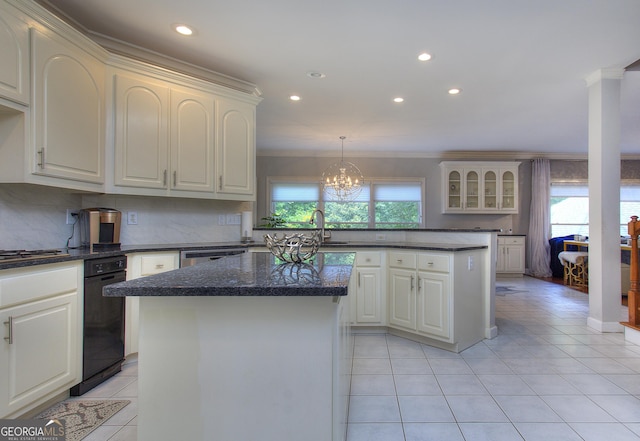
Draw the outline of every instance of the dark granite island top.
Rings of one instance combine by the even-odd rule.
[[[114,284],[104,287],[103,292],[105,296],[121,297],[128,296],[346,296],[355,253],[343,252],[320,252],[309,263],[301,264],[279,263],[272,254],[265,252],[249,252],[147,277]]]

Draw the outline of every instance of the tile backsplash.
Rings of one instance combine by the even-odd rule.
[[[22,249],[65,248],[71,235],[70,246],[79,244],[79,229],[66,224],[66,210],[93,207],[107,207],[123,211],[123,219],[120,240],[125,245],[177,243],[224,242],[241,240],[240,224],[226,225],[227,217],[252,210],[253,203],[247,202],[223,201],[191,199],[84,194],[53,188],[20,184],[0,184],[0,249]],[[127,225],[127,214],[131,211],[137,212],[138,225]]]

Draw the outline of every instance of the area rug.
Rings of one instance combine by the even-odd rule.
[[[77,441],[81,440],[120,410],[131,402],[128,400],[84,400],[80,401],[64,401],[56,404],[40,414],[36,418],[44,418],[64,420],[65,426],[66,441]]]
[[[498,296],[504,296],[508,294],[513,294],[517,293],[528,292],[525,290],[517,289],[513,287],[509,286],[499,286],[497,285],[495,289],[495,295]]]

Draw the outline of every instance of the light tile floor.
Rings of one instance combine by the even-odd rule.
[[[452,353],[389,335],[356,335],[348,432],[348,441],[459,441],[520,441],[567,441],[640,440],[640,347],[625,342],[622,334],[602,334],[587,327],[588,295],[559,285],[527,277],[523,279],[499,279],[498,284],[519,291],[496,297],[496,320],[500,333],[494,340],[486,340],[458,354]],[[620,320],[626,320],[627,309],[620,307]]]
[[[588,295],[559,285],[526,277],[522,279],[499,279],[497,284],[511,287],[518,292],[496,297],[496,319],[500,334],[495,339],[484,341],[458,354],[452,353],[389,335],[356,335],[348,431],[348,441],[522,441],[613,441],[640,440],[640,347],[625,342],[622,334],[601,334],[587,327]],[[85,441],[136,441],[137,389],[137,359],[129,359],[120,374],[86,394],[83,398],[124,398],[132,400],[130,404],[87,437]],[[620,307],[620,320],[626,320],[626,308]]]

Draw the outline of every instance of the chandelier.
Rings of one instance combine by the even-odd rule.
[[[322,179],[324,192],[329,196],[328,200],[351,201],[356,199],[360,193],[364,182],[364,178],[357,166],[350,162],[344,161],[344,144],[345,136],[340,136],[342,147],[341,160],[331,165],[323,172]]]

